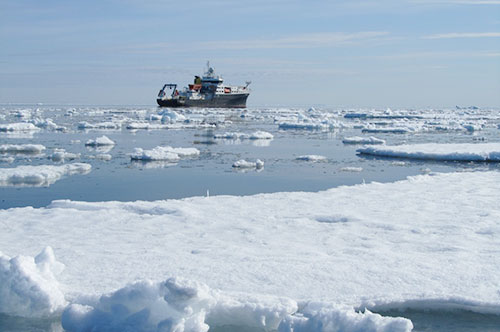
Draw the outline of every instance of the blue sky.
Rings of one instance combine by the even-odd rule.
[[[174,82],[184,86],[191,82],[193,75],[202,73],[207,59],[225,79],[226,83],[239,84],[251,79],[253,91],[248,102],[249,106],[291,106],[326,105],[340,107],[452,107],[456,105],[500,106],[500,0],[400,0],[300,1],[268,0],[240,1],[218,0],[209,1],[111,0],[66,1],[48,0],[0,0],[0,103],[127,104],[154,104],[156,94],[163,83]]]

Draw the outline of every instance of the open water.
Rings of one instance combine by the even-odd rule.
[[[500,114],[499,110],[405,110],[396,114],[425,115],[426,119],[407,117],[400,118],[385,110],[295,109],[262,108],[243,110],[175,110],[186,118],[177,122],[183,129],[127,129],[128,124],[137,122],[159,125],[168,123],[161,110],[154,107],[88,107],[53,105],[0,105],[0,124],[26,122],[34,123],[41,127],[38,131],[0,132],[0,144],[43,144],[47,149],[39,154],[0,154],[0,169],[28,165],[59,165],[75,162],[83,162],[93,165],[88,174],[66,175],[49,185],[4,183],[0,188],[0,209],[25,206],[42,207],[57,199],[93,201],[120,201],[153,200],[211,195],[244,195],[285,191],[319,191],[342,185],[349,185],[372,181],[391,182],[413,175],[432,172],[454,172],[458,170],[500,169],[498,163],[446,162],[367,157],[357,154],[358,145],[342,144],[343,137],[358,136],[376,136],[390,144],[435,142],[448,143],[500,142],[499,128]],[[380,314],[407,317],[413,321],[416,331],[500,331],[500,316],[479,314],[468,312],[409,311],[405,312],[384,312]],[[199,157],[182,159],[176,163],[131,161],[130,154],[137,148],[148,149],[166,145],[177,147],[194,147],[201,151]],[[32,320],[0,315],[0,331],[62,331],[58,320]],[[252,133],[259,130],[269,132],[275,137],[271,140],[229,139],[215,139],[214,135],[230,132]],[[412,130],[406,133],[389,133],[363,134],[360,129],[367,125],[385,127],[404,126]],[[264,169],[237,170],[231,165],[239,159],[264,161]],[[324,124],[315,129],[280,129],[279,123],[305,120],[305,123]],[[104,135],[116,143],[111,147],[89,148],[84,142]],[[53,161],[49,158],[55,148],[80,155],[76,160]],[[96,125],[106,122],[117,124],[115,129],[80,129],[78,124],[85,122]],[[301,155],[321,155],[327,159],[321,162],[309,162],[296,160]],[[362,117],[346,118],[345,114],[354,112],[381,115],[371,119]],[[43,122],[50,118],[59,128],[44,127]],[[103,154],[110,155],[110,161],[98,157]]]

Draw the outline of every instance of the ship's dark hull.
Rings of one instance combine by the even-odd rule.
[[[249,94],[235,94],[231,95],[216,95],[212,98],[202,99],[180,99],[176,98],[172,99],[162,99],[158,98],[157,102],[160,107],[197,107],[220,108],[245,108],[247,99]]]

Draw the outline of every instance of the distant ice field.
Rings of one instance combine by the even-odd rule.
[[[49,167],[70,163],[85,163],[91,165],[91,171],[84,174],[68,174],[38,187],[20,180],[15,187],[10,180],[0,186],[0,208],[19,206],[46,206],[54,199],[66,199],[96,201],[118,200],[125,201],[189,197],[210,194],[244,195],[285,191],[316,191],[338,186],[374,181],[389,182],[425,172],[449,172],[465,169],[499,169],[498,165],[465,162],[406,159],[404,165],[398,162],[397,156],[390,158],[358,153],[365,143],[384,141],[387,146],[393,146],[429,143],[441,144],[454,143],[477,145],[499,142],[500,110],[414,110],[263,108],[241,110],[201,109],[185,110],[161,109],[153,107],[100,107],[24,106],[0,106],[2,117],[0,127],[10,128],[0,133],[0,173],[14,174],[17,166],[40,166],[40,173]],[[162,151],[187,148],[199,150],[199,155],[186,158],[172,154],[154,158],[144,155],[137,159],[137,151]],[[264,162],[264,168],[251,170],[230,167],[239,160],[254,161],[258,159]],[[404,128],[406,133],[362,133],[365,128]],[[313,155],[324,156],[323,163],[302,162],[299,157]],[[86,143],[103,139],[115,145],[94,145]],[[357,172],[345,172],[346,169],[363,169]]]
[[[120,331],[124,330],[165,331],[377,331],[452,331],[497,330],[500,325],[499,233],[500,161],[500,109],[345,109],[323,108],[166,109],[151,107],[92,107],[49,105],[0,105],[0,331]]]

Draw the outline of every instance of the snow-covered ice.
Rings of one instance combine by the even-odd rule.
[[[170,146],[158,146],[150,150],[145,150],[141,148],[136,148],[134,152],[130,154],[132,160],[151,161],[163,161],[176,162],[182,158],[191,157],[195,157],[201,154],[199,150],[195,148],[174,148]]]
[[[367,147],[361,148],[357,150],[358,153],[385,157],[406,158],[428,160],[451,161],[489,161],[500,162],[500,143],[472,143],[452,144],[424,143],[426,144],[403,145],[393,146]]]
[[[341,141],[345,144],[362,144],[366,145],[373,144],[385,144],[385,140],[377,138],[373,136],[367,137],[363,137],[355,136],[353,137],[346,137]]]
[[[296,160],[303,161],[318,162],[322,161],[326,161],[328,159],[324,156],[320,155],[301,155],[296,158]]]
[[[25,131],[36,131],[40,129],[34,125],[35,124],[22,122],[20,123],[19,123],[0,124],[0,132],[6,132]]]
[[[340,171],[345,172],[362,172],[363,170],[363,168],[361,167],[344,167],[340,168]]]
[[[62,311],[67,304],[58,282],[55,276],[63,271],[64,265],[56,260],[52,248],[48,247],[35,257],[22,256],[18,256],[11,258],[0,252],[0,312],[5,314],[26,317],[46,317]]]
[[[233,163],[232,167],[235,168],[245,169],[252,168],[262,169],[264,166],[264,162],[259,159],[258,159],[254,162],[243,160],[245,159],[241,159]]]
[[[54,149],[53,153],[49,156],[49,158],[56,162],[60,162],[66,160],[72,160],[80,158],[80,154],[77,154],[68,152],[64,149],[56,148],[58,149]]]
[[[95,147],[98,146],[108,146],[115,145],[115,142],[110,139],[106,136],[102,136],[95,139],[90,139],[84,144],[87,146]]]
[[[14,168],[0,168],[0,186],[47,186],[54,183],[62,177],[66,175],[81,174],[88,173],[91,169],[91,165],[84,163],[75,163],[71,164],[67,164],[58,166],[51,165],[23,166],[18,166]]]
[[[19,208],[0,211],[0,218],[9,232],[0,232],[0,249],[8,255],[37,253],[41,244],[57,247],[56,256],[67,268],[58,277],[66,300],[72,303],[63,316],[65,328],[78,331],[87,326],[115,324],[121,328],[129,324],[146,328],[182,323],[216,326],[230,317],[244,322],[244,317],[263,326],[290,331],[293,326],[309,329],[321,324],[372,331],[409,331],[411,326],[407,320],[386,318],[366,312],[362,315],[352,309],[403,308],[435,303],[448,310],[459,308],[480,312],[500,314],[498,287],[500,232],[500,208],[498,204],[500,172],[466,172],[416,176],[394,183],[376,183],[340,187],[317,193],[297,192],[266,194],[245,197],[227,196],[196,197],[187,199],[150,202],[95,202],[56,201],[46,208]],[[268,310],[273,308],[270,320],[255,310]],[[93,300],[89,295],[115,292]],[[157,280],[153,282],[143,281],[127,286],[128,282],[143,279]],[[287,297],[286,311],[278,297]],[[193,280],[186,283],[176,281],[178,277]],[[250,304],[241,299],[249,296],[254,299]],[[233,303],[234,311],[228,311],[226,303]],[[215,293],[223,295],[228,300],[221,300]]]
[[[1,145],[0,146],[0,153],[11,153],[15,154],[16,153],[37,154],[41,153],[47,148],[43,145],[39,144],[3,144]]]

